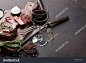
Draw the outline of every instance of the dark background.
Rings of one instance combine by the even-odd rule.
[[[75,32],[83,27],[86,23],[86,1],[84,0],[43,0],[43,3],[47,5],[49,9],[50,20],[54,20],[62,17],[67,16],[69,17],[69,20],[68,21],[57,26],[52,28],[53,29],[53,33],[56,34],[58,34],[55,38],[53,46],[51,42],[49,42],[46,46],[42,47],[37,47],[38,53],[39,53],[39,57],[86,57],[86,28],[85,28],[77,35],[75,35]],[[22,8],[24,8],[25,4],[29,1],[35,2],[37,0],[0,0],[0,8],[8,10],[12,8],[13,6],[17,5]],[[54,51],[60,47],[60,46],[66,42],[67,40],[68,42],[69,43],[62,48],[62,49],[57,52]],[[62,14],[62,15],[57,18],[55,16],[62,12],[67,6],[68,8],[68,10]],[[43,31],[43,34],[46,35],[47,38],[49,39],[49,38],[46,31]]]

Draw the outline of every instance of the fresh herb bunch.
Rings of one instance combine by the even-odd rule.
[[[24,40],[14,40],[12,41],[8,41],[0,42],[0,46],[13,47],[21,47],[21,44],[25,43],[24,42]],[[12,43],[14,44],[9,44]]]
[[[10,27],[11,26],[3,25],[2,24],[2,29],[9,29]]]

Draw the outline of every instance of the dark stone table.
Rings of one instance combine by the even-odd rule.
[[[47,5],[49,9],[50,20],[54,20],[62,17],[67,16],[69,17],[69,20],[66,22],[56,26],[51,29],[53,29],[53,33],[55,34],[59,34],[55,37],[54,42],[53,46],[51,42],[49,42],[46,46],[42,47],[37,47],[38,53],[39,53],[39,57],[86,57],[86,1],[84,0],[43,0],[43,3]],[[22,8],[24,8],[25,4],[29,1],[27,0],[0,0],[0,8],[8,10],[12,8],[15,5],[17,5],[21,7]],[[46,35],[47,38],[49,39],[49,38],[46,31],[42,31],[44,35]],[[34,0],[28,0],[34,2],[36,1]]]

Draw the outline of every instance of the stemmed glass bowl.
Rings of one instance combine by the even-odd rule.
[[[41,27],[45,24],[47,23],[48,17],[48,9],[47,5],[44,5],[44,9],[41,10],[40,7],[34,10],[31,10],[33,23],[36,25],[40,33],[33,37],[32,40],[33,44],[37,45],[38,46],[43,46],[47,44],[47,38],[43,35],[41,33]],[[35,2],[35,4],[31,7],[33,8],[36,3],[37,5],[37,2]]]

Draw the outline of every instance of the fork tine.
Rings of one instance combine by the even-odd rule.
[[[31,30],[27,30],[21,33],[22,34],[28,33],[34,30],[35,29],[29,29]]]
[[[34,30],[35,28],[36,30],[36,26],[32,26],[28,28],[27,27],[19,33],[22,34],[22,35],[26,33],[28,33]]]
[[[28,28],[27,28],[22,32],[20,33],[23,33],[36,28],[37,27],[30,27]]]
[[[23,33],[20,35],[25,35],[30,32],[35,30],[31,30],[29,31],[25,32],[27,33]]]
[[[20,32],[21,33],[28,29],[28,27],[28,26]],[[34,27],[32,26],[30,27],[29,28],[30,29],[32,27]]]
[[[25,27],[26,28],[21,31],[22,32],[30,26],[28,25],[29,26]]]

